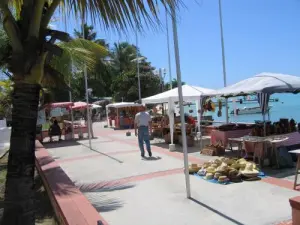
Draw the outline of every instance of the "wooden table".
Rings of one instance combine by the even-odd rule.
[[[297,160],[296,171],[294,183],[294,188],[296,191],[296,187],[299,186],[300,186],[300,184],[297,183],[297,179],[299,174],[300,174],[300,170],[299,172],[300,168],[300,149],[295,150],[289,151],[289,153],[296,154],[297,156]]]
[[[238,151],[237,152],[239,157],[242,157],[242,153],[243,145],[244,140],[243,137],[239,137],[241,138],[228,138],[228,143],[230,147],[230,149],[233,153],[233,144],[237,144],[238,148]]]
[[[220,143],[226,148],[228,145],[228,139],[231,138],[237,138],[242,137],[251,133],[251,129],[238,129],[236,130],[223,131],[219,130],[212,130],[211,133],[211,144],[215,145],[216,144]]]

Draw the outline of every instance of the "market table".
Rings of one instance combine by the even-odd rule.
[[[298,176],[300,172],[299,169],[300,171],[300,149],[295,150],[289,151],[289,153],[296,154],[297,156],[297,160],[296,171],[294,183],[294,188],[296,191],[296,187],[299,186],[300,186],[300,184],[297,183]]]
[[[292,132],[287,134],[277,135],[267,136],[266,139],[277,139],[284,136],[285,137],[282,141],[274,143],[275,147],[286,146],[286,147],[295,145],[300,144],[300,133],[298,132]],[[253,144],[250,143],[245,145],[245,151],[248,152],[254,152],[255,149]],[[255,147],[262,147],[262,143],[260,146],[258,145]]]
[[[229,142],[228,139],[231,138],[239,138],[250,134],[251,133],[251,129],[237,129],[235,130],[224,131],[216,130],[212,130],[211,133],[211,144],[216,145],[219,141],[225,147],[227,147]]]

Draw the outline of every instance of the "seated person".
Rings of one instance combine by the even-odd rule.
[[[183,115],[185,116],[185,122],[190,125],[196,125],[196,123],[195,119],[191,116],[187,114]]]
[[[48,131],[49,136],[50,138],[50,142],[52,142],[52,137],[55,136],[59,136],[59,140],[61,140],[61,130],[58,124],[57,120],[54,120],[53,124],[50,127]]]

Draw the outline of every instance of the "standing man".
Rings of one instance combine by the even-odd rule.
[[[135,115],[135,120],[134,125],[135,131],[135,135],[138,136],[138,140],[139,146],[141,153],[141,157],[145,158],[145,154],[143,142],[145,142],[148,154],[150,158],[152,155],[150,143],[150,137],[152,129],[151,117],[147,111],[146,113],[146,109],[143,105],[143,111]]]

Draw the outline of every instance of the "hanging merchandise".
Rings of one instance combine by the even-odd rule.
[[[55,108],[51,109],[50,114],[51,117],[58,117],[63,116],[63,114],[62,109],[58,107],[59,108]]]
[[[39,111],[38,112],[37,125],[42,125],[46,123],[46,117],[45,110],[43,109]]]
[[[222,116],[222,101],[220,98],[218,101],[218,110],[219,108],[217,116],[220,117]]]
[[[204,105],[204,110],[207,111],[215,112],[215,105],[212,101],[211,99],[210,99],[206,101]]]

